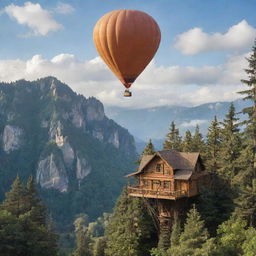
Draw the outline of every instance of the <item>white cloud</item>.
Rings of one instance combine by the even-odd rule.
[[[65,14],[69,14],[73,12],[74,12],[75,9],[69,4],[65,3],[59,2],[56,7],[55,10],[56,13]]]
[[[179,126],[182,127],[186,128],[191,127],[196,127],[198,125],[204,124],[210,122],[207,120],[189,120],[191,121],[181,123]]]
[[[12,4],[4,8],[5,13],[7,13],[12,19],[16,20],[19,24],[28,26],[31,30],[31,33],[28,35],[41,36],[45,36],[50,32],[57,31],[61,29],[62,25],[56,22],[53,18],[50,12],[42,8],[40,4],[39,3],[25,2],[23,6],[20,6]]]
[[[245,77],[245,73],[243,70],[247,65],[245,58],[246,54],[242,55],[230,56],[224,64],[219,66],[188,67],[172,66],[157,66],[152,61],[149,66],[142,74],[132,87],[133,97],[124,99],[123,94],[124,87],[109,70],[99,57],[85,61],[79,61],[73,54],[60,54],[51,59],[47,59],[40,55],[36,55],[27,61],[17,60],[4,60],[0,61],[0,81],[14,81],[20,79],[34,80],[38,78],[51,75],[70,85],[73,90],[86,96],[94,96],[101,100],[104,104],[111,106],[118,106],[132,108],[141,108],[171,105],[178,105],[189,106],[218,101],[230,101],[240,97],[236,92],[240,90],[244,87],[239,80]]]
[[[209,34],[204,32],[202,29],[197,27],[189,30],[177,36],[177,40],[175,44],[175,47],[180,50],[184,54],[191,55],[196,54],[202,52],[214,51],[237,50],[246,49],[252,45],[254,40],[256,36],[256,28],[255,28],[248,24],[246,20],[242,20],[241,22],[229,28],[229,29],[225,34],[217,33]]]

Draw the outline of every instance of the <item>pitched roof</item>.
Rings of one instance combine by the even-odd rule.
[[[158,152],[159,156],[165,160],[173,169],[194,169],[198,159],[199,155],[199,153],[197,152],[195,153],[179,152],[172,150],[164,150]]]
[[[140,166],[139,164],[138,171],[136,172],[134,172],[130,174],[126,175],[126,177],[129,177],[137,174],[141,172],[144,167],[153,159],[155,155],[142,155],[142,157],[140,161]]]
[[[178,152],[174,150],[164,150],[156,152],[154,155],[143,155],[137,172],[132,173],[127,175],[126,177],[132,176],[141,173],[145,167],[155,156],[159,156],[160,157],[167,162],[167,164],[171,166],[174,170],[194,170],[194,169],[199,157],[199,153],[197,151],[196,153]]]

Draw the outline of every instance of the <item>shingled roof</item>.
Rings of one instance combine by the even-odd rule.
[[[172,150],[165,150],[157,152],[159,153],[157,154],[170,165],[174,170],[177,169],[181,169],[192,170],[194,169],[198,159],[199,155],[199,153],[198,152],[194,153],[183,152],[179,152]]]
[[[137,172],[132,173],[126,176],[127,177],[132,176],[138,174],[143,171],[143,170],[148,163],[156,156],[158,156],[162,158],[169,165],[175,170],[190,170],[190,171],[185,173],[185,172],[177,174],[181,179],[186,176],[191,176],[192,172],[191,171],[194,170],[196,164],[198,160],[199,154],[198,152],[194,153],[182,152],[178,152],[174,150],[164,150],[156,152],[154,155],[143,155]]]

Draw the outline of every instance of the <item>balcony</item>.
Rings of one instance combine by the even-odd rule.
[[[160,199],[164,199],[175,200],[179,198],[186,197],[188,196],[188,192],[184,190],[177,191],[173,191],[157,190],[146,189],[142,187],[138,187],[128,186],[128,194],[131,196],[138,197],[142,197]]]

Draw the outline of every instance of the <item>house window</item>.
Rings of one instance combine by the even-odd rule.
[[[162,164],[156,164],[156,172],[161,172],[162,170]]]
[[[163,184],[163,188],[166,189],[170,189],[170,181],[164,181]]]
[[[144,178],[143,183],[146,188],[149,187],[149,180],[145,180]]]

